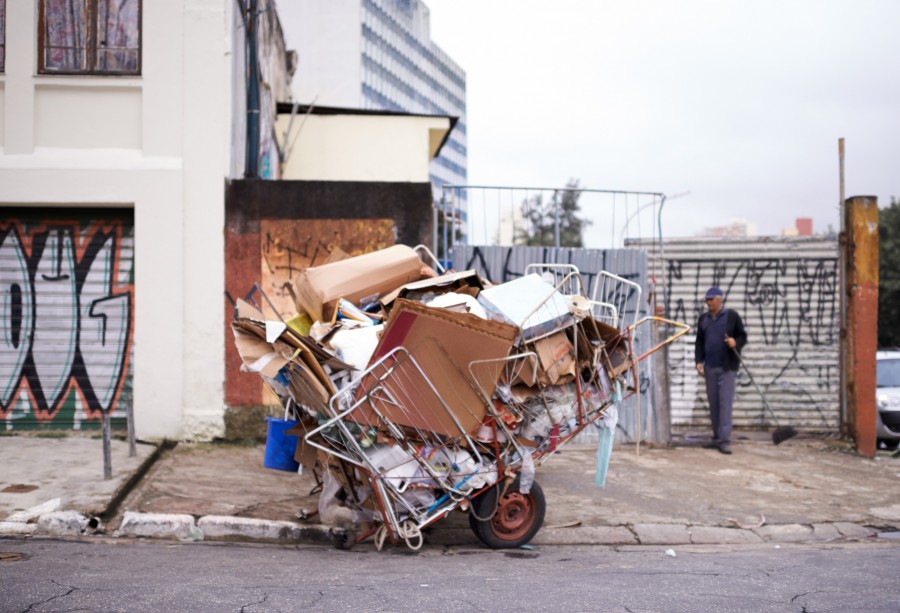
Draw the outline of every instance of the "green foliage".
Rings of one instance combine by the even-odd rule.
[[[879,347],[900,347],[900,201],[892,197],[890,206],[879,211],[879,276],[878,343]]]
[[[583,247],[583,232],[592,222],[579,217],[580,207],[578,202],[581,194],[578,179],[570,179],[565,190],[554,191],[553,196],[545,200],[542,193],[522,201],[522,213],[527,223],[525,228],[517,231],[516,244],[530,246],[548,246],[552,247],[556,245],[555,236],[556,212],[557,206],[559,211],[559,234],[561,247]]]

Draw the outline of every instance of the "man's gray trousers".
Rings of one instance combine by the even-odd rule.
[[[720,445],[730,443],[732,427],[732,410],[736,384],[737,372],[726,370],[721,367],[705,367],[705,373],[706,387],[709,404],[711,421],[715,442]]]

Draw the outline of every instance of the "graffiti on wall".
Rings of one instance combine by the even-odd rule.
[[[731,306],[739,309],[746,319],[751,319],[761,327],[761,342],[767,345],[787,344],[794,346],[802,342],[814,345],[833,345],[837,339],[834,325],[837,315],[837,260],[833,258],[800,259],[788,258],[748,258],[725,260],[672,260],[667,262],[667,312],[676,320],[695,322],[704,309],[702,300],[705,290],[711,285],[721,287],[727,296],[737,296],[743,299],[742,305],[730,300]],[[695,287],[693,301],[682,298],[672,299],[674,285]]]
[[[839,308],[837,259],[833,257],[804,258],[748,257],[727,259],[671,259],[666,262],[666,309],[672,318],[694,324],[705,309],[703,297],[707,288],[714,285],[722,288],[726,295],[726,304],[740,312],[751,335],[747,356],[753,356],[756,381],[766,392],[775,410],[800,425],[832,426],[836,419],[836,393],[839,375],[836,360]],[[705,394],[698,384],[694,368],[693,346],[684,344],[681,351],[671,351],[669,355],[673,399],[682,398],[702,416],[706,405]],[[742,371],[738,381],[739,389],[755,399],[755,389]],[[760,410],[759,414],[743,416],[746,423],[767,423],[768,417]],[[814,412],[809,415],[802,414],[807,409]],[[831,411],[831,419],[824,416]]]
[[[8,419],[14,410],[25,405],[36,423],[52,422],[64,404],[77,404],[87,419],[98,419],[101,411],[115,410],[126,377],[133,334],[133,285],[131,266],[122,276],[123,226],[120,222],[87,224],[55,222],[27,227],[16,221],[0,222],[0,316],[3,332],[0,342],[0,419]],[[128,237],[129,260],[132,239]]]

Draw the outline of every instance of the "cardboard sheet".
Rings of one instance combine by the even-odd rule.
[[[451,291],[459,287],[474,288],[479,291],[484,289],[483,283],[476,271],[472,269],[467,271],[446,273],[442,275],[408,283],[385,295],[380,301],[385,307],[389,307],[398,298],[405,298],[410,292],[423,291]]]
[[[396,245],[386,249],[306,269],[294,279],[294,289],[298,309],[309,314],[316,321],[331,321],[338,299],[343,298],[356,305],[365,301],[374,302],[386,293],[394,290],[400,286],[420,278],[422,264],[416,252],[408,246]]]
[[[397,347],[405,347],[421,367],[433,387],[418,378],[414,368],[407,364],[398,375],[387,379],[382,385],[399,401],[399,406],[371,397],[368,403],[375,406],[363,405],[355,417],[360,422],[373,424],[376,420],[375,409],[393,423],[449,436],[475,432],[481,424],[486,414],[485,401],[475,387],[479,383],[489,399],[494,391],[504,363],[498,362],[476,366],[474,379],[468,369],[472,361],[503,358],[507,356],[518,333],[517,327],[502,323],[483,320],[475,316],[430,308],[418,303],[398,299],[372,360],[376,361]],[[371,379],[363,381],[362,390],[370,389],[374,384]]]

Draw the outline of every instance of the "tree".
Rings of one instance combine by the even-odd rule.
[[[570,179],[565,190],[555,190],[551,198],[545,200],[542,192],[522,201],[521,210],[526,223],[525,228],[517,231],[517,244],[532,246],[556,246],[556,212],[558,206],[560,247],[583,247],[583,232],[592,222],[579,217],[580,207],[578,202],[581,192],[578,179]]]
[[[879,347],[900,347],[900,200],[892,197],[890,206],[879,211],[879,271],[878,342]]]

